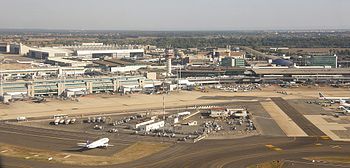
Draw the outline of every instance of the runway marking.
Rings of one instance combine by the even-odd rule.
[[[328,136],[321,136],[320,138],[324,140],[330,140],[330,137]]]
[[[271,148],[275,146],[269,144],[264,146],[267,146],[265,147]]]
[[[264,146],[266,146],[266,147],[272,150],[276,151],[280,151],[284,150],[280,148],[270,144],[268,144]]]
[[[273,150],[278,151],[282,151],[283,149],[276,147],[274,148],[273,149]]]
[[[310,165],[315,165],[313,166],[317,165],[330,166],[336,167],[340,167],[349,168],[349,166],[341,165],[334,164],[328,163],[323,163],[319,162],[315,163],[311,162],[294,161],[290,160],[283,160],[286,162],[294,163],[298,163]]]
[[[273,118],[269,117],[260,116],[254,115],[255,118],[260,118],[269,120],[273,120]]]
[[[34,137],[38,137],[47,138],[61,140],[77,141],[86,141],[84,140],[79,139],[67,138],[63,138],[50,136],[40,135],[36,135],[25,133],[14,132],[8,131],[0,130],[0,132],[12,134],[22,135],[26,135]],[[130,145],[130,143],[126,143],[118,142],[118,145]]]
[[[331,148],[336,149],[334,148],[341,149],[341,146],[337,145],[332,145]]]
[[[66,158],[65,159],[70,157],[72,155],[67,155],[64,157],[62,158]]]

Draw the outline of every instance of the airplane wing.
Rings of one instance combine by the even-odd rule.
[[[88,144],[86,143],[77,143],[77,146],[82,147],[84,147]]]

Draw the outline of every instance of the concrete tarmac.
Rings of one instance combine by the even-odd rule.
[[[350,144],[346,142],[336,142],[328,140],[323,140],[313,137],[297,138],[279,137],[256,136],[239,139],[231,140],[204,140],[194,144],[184,143],[175,144],[169,148],[160,152],[135,161],[117,165],[103,166],[106,167],[133,167],[137,168],[150,167],[238,167],[244,167],[268,161],[285,159],[292,160],[302,159],[303,157],[320,156],[345,156],[349,154],[350,150]],[[70,135],[69,132],[45,132],[35,131],[14,125],[6,126],[2,123],[0,134],[0,142],[16,145],[49,150],[61,151],[68,152],[65,150],[77,140],[84,139],[83,134],[74,136]],[[2,167],[47,167],[60,168],[83,167],[85,168],[90,166],[63,165],[48,162],[20,159],[16,158],[2,157],[1,160]],[[91,150],[89,155],[101,155],[101,153],[110,154],[116,151],[116,149],[110,148],[106,150]],[[113,143],[118,143],[118,139],[112,139]],[[331,148],[335,145],[341,148]],[[305,162],[312,162],[303,160]],[[123,143],[122,139],[120,142]]]

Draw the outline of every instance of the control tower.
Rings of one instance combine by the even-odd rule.
[[[174,56],[174,51],[171,49],[167,49],[165,53],[166,54],[165,59],[166,57],[166,62],[167,76],[173,75],[172,74],[172,59]]]

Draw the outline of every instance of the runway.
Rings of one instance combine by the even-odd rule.
[[[163,151],[147,157],[128,163],[117,165],[103,166],[106,167],[120,167],[124,168],[131,167],[139,168],[144,167],[233,167],[242,167],[267,161],[284,159],[293,160],[298,160],[308,156],[343,156],[348,155],[350,151],[350,147],[349,143],[343,142],[337,142],[326,140],[321,140],[315,137],[301,138],[273,137],[263,136],[255,136],[241,139],[229,140],[204,140],[194,144],[183,143],[175,144],[169,148]],[[82,139],[83,134],[77,134],[74,136],[68,132],[46,132],[42,133],[32,128],[25,129],[21,126],[1,124],[0,129],[0,141],[5,143],[23,146],[50,150],[63,151],[67,148],[77,139]],[[2,167],[44,167],[71,168],[72,165],[53,164],[49,162],[38,162],[30,160],[2,157]],[[101,150],[91,151],[85,154],[100,154],[106,152],[109,154],[116,150]],[[112,139],[114,143],[118,143],[118,139]],[[333,148],[334,144],[341,148]],[[87,166],[72,166],[75,167],[89,167]],[[49,136],[52,138],[45,138],[42,136]],[[271,145],[276,148],[267,147]],[[11,131],[11,134],[5,131]],[[298,163],[300,166],[304,163]],[[306,167],[311,165],[305,164]],[[29,133],[33,136],[28,136]],[[282,150],[275,150],[278,148]]]
[[[317,137],[326,136],[323,132],[314,125],[307,119],[298,111],[285,100],[283,98],[279,97],[271,98],[271,100],[275,102],[278,107],[282,110],[299,126],[306,134],[310,136]]]
[[[9,124],[0,123],[0,143],[10,144],[15,145],[53,151],[64,152],[77,152],[77,148],[76,144],[79,142],[86,142],[86,140],[91,140],[99,138],[99,136],[94,134],[63,131],[53,130],[31,127]],[[117,137],[112,137],[110,142],[116,145],[108,150],[103,150],[87,151],[83,154],[91,155],[95,155],[106,156],[111,155],[117,151],[126,147],[131,144],[133,140],[126,141],[121,138]]]
[[[300,159],[301,157],[327,155],[340,155],[344,156],[350,150],[348,144],[339,143],[337,144],[343,146],[342,150],[336,149],[331,149],[330,146],[333,142],[329,141],[323,141],[321,142],[314,138],[301,138],[296,139],[272,137],[264,137],[258,136],[236,140],[230,140],[214,141],[206,140],[188,147],[185,151],[161,158],[154,158],[151,160],[158,160],[157,162],[148,164],[142,164],[146,167],[245,167],[250,165],[272,160],[283,159]],[[265,144],[272,144],[282,149],[281,151],[277,151],[266,148]],[[324,144],[320,147],[315,145],[316,142]],[[141,167],[143,166],[133,165],[133,167]]]

